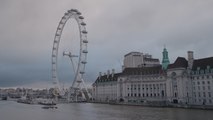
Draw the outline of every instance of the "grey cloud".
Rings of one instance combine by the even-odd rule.
[[[161,59],[161,52],[165,43],[169,51],[169,56],[172,62],[179,56],[186,56],[187,49],[195,51],[195,57],[199,58],[202,57],[212,56],[211,48],[213,35],[212,34],[213,25],[212,22],[213,18],[212,11],[213,2],[209,0],[204,1],[194,0],[182,0],[178,1],[164,0],[161,1],[155,0],[95,0],[90,1],[86,0],[66,0],[60,1],[44,0],[40,1],[30,0],[9,0],[11,1],[2,0],[0,3],[0,51],[0,86],[13,86],[23,84],[33,83],[43,81],[51,82],[51,51],[54,35],[58,24],[65,11],[72,8],[76,8],[80,10],[84,16],[87,24],[89,45],[88,64],[86,67],[87,73],[85,78],[89,84],[95,81],[99,71],[104,72],[110,69],[115,68],[118,73],[121,69],[123,55],[131,51],[136,51],[147,52],[160,59]],[[70,65],[65,59],[61,61],[65,61],[60,70],[61,81],[69,82],[72,76]],[[64,41],[68,38],[75,38],[75,35],[71,35],[73,24],[69,24],[63,34]],[[62,42],[60,50],[65,50],[61,47],[67,42]]]

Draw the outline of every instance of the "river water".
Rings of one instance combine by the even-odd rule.
[[[82,103],[61,104],[57,105],[58,109],[42,109],[42,105],[30,105],[18,103],[11,101],[0,101],[0,120],[213,120],[213,111],[209,110],[186,109],[172,108],[156,108],[152,107],[132,106],[111,105],[105,104]]]

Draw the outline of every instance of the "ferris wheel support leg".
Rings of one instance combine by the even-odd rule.
[[[92,98],[89,92],[88,91],[87,86],[85,84],[84,80],[82,78],[82,83],[84,87],[89,98],[90,100]]]
[[[76,70],[72,57],[68,57],[70,58],[73,69],[74,73],[76,73]]]
[[[71,87],[70,89],[69,87],[68,91],[67,95],[68,93],[67,98],[67,102],[70,103],[71,91]]]

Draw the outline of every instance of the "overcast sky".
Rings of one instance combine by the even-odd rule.
[[[134,51],[142,52],[151,54],[155,58],[162,59],[162,51],[165,44],[169,54],[170,61],[173,62],[179,56],[186,57],[188,49],[194,51],[195,58],[209,57],[213,56],[212,50],[213,40],[213,0],[0,0],[0,87],[30,86],[31,87],[45,87],[51,84],[51,53],[54,35],[58,24],[64,13],[71,8],[75,8],[82,12],[87,24],[88,36],[88,52],[88,63],[86,67],[86,83],[90,83],[94,82],[99,72],[105,72],[114,68],[116,72],[120,72],[123,61],[123,56],[129,52]],[[75,22],[71,21],[64,30],[64,35],[68,37],[76,36],[77,27]],[[60,70],[61,74],[62,83],[71,83],[69,69],[65,68]],[[65,58],[60,62],[71,66],[69,62],[63,62]]]

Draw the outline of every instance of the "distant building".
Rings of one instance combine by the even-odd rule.
[[[100,102],[107,102],[114,101],[118,102],[135,103],[145,103],[149,102],[181,104],[182,105],[213,105],[213,57],[198,59],[194,59],[192,50],[188,52],[188,58],[186,59],[183,57],[178,57],[174,63],[169,64],[168,52],[165,47],[163,51],[163,56],[162,65],[157,64],[157,60],[154,62],[150,62],[149,66],[139,66],[144,64],[147,58],[153,59],[142,54],[138,52],[132,52],[124,56],[124,70],[120,73],[114,73],[114,70],[111,74],[103,75],[100,74],[93,85],[93,97],[95,101]]]
[[[127,54],[124,57],[124,64],[123,69],[128,68],[144,67],[151,67],[157,65],[159,65],[160,64],[159,59],[156,59],[152,58],[152,56],[148,54],[144,54],[139,52],[131,52]]]

